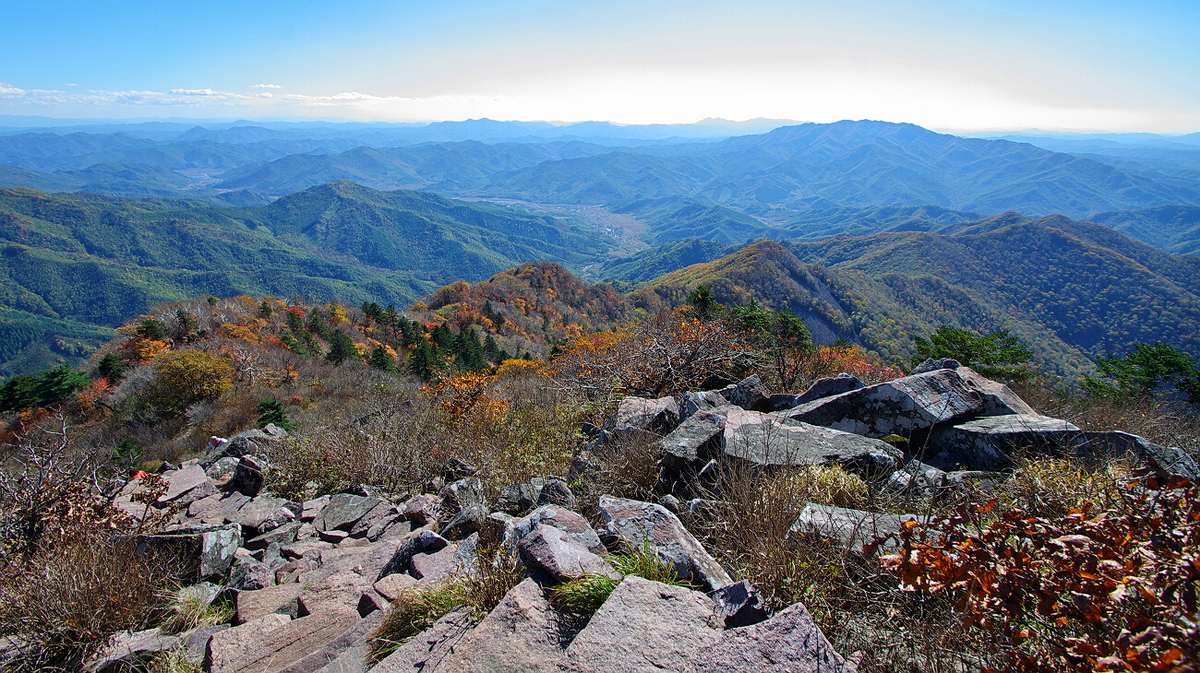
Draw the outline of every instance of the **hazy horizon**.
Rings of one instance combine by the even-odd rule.
[[[115,7],[73,0],[14,6],[0,32],[0,115],[82,119],[240,119],[428,122],[478,119],[635,124],[689,124],[708,118],[794,120],[827,123],[849,118],[907,122],[937,130],[965,132],[1138,132],[1184,134],[1200,131],[1200,5],[1179,0],[1137,5],[1114,0],[1041,2],[924,0],[905,4],[860,0],[837,4],[764,0],[742,2],[552,3],[544,1],[419,3],[371,0],[334,7],[314,2],[241,4],[220,0],[202,5],[130,2]]]

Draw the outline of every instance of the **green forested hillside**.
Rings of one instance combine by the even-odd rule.
[[[194,202],[73,195],[50,195],[27,189],[0,189],[0,305],[13,311],[10,322],[33,327],[0,331],[0,355],[11,354],[0,365],[18,372],[23,350],[52,346],[59,337],[106,338],[107,330],[144,311],[154,302],[208,295],[266,294],[318,301],[341,300],[357,304],[367,300],[404,305],[454,279],[481,279],[526,260],[549,259],[575,264],[607,250],[608,238],[595,233],[585,235],[552,218],[517,214],[498,207],[466,204],[431,195],[406,192],[382,193],[349,183],[336,183],[293,195],[262,208],[222,208]]]
[[[1200,254],[1200,206],[1163,205],[1151,208],[1100,213],[1087,217],[1088,220],[1110,227],[1126,235],[1165,251],[1176,254]]]

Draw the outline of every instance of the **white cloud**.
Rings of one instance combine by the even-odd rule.
[[[271,84],[256,84],[249,87],[250,88],[259,88],[278,89],[283,88],[279,85]]]

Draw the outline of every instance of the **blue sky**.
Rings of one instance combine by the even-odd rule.
[[[629,2],[462,1],[232,2],[4,1],[0,34],[0,114],[111,118],[185,117],[258,118],[305,117],[408,121],[478,118],[635,123],[685,123],[712,116],[741,120],[759,117],[825,122],[852,117],[904,121],[945,130],[1090,130],[1182,133],[1200,131],[1200,1],[952,1],[728,2]]]

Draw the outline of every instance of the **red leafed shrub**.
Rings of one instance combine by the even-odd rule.
[[[968,626],[998,648],[1008,660],[996,664],[1016,671],[1200,671],[1200,628],[1197,624],[1197,583],[1200,578],[1200,487],[1186,479],[1150,467],[1125,485],[1119,504],[1099,512],[1087,504],[1060,518],[1038,518],[1016,510],[994,514],[995,503],[961,506],[955,515],[925,527],[911,521],[893,537],[900,549],[882,558],[883,564],[899,573],[901,590],[949,594],[955,598]]]

